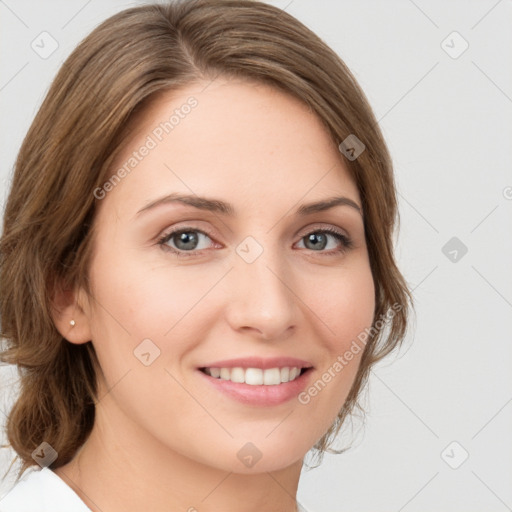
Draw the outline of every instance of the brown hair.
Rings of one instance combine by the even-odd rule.
[[[0,354],[0,361],[17,365],[20,377],[20,393],[7,419],[7,437],[22,463],[19,476],[35,462],[31,452],[45,440],[59,453],[53,469],[68,463],[86,440],[94,424],[97,374],[101,371],[92,343],[77,345],[65,341],[52,322],[52,300],[56,286],[89,290],[87,277],[93,243],[94,223],[97,200],[92,193],[110,177],[112,164],[122,147],[130,121],[161,91],[176,90],[198,80],[213,79],[217,75],[254,80],[272,85],[300,99],[318,115],[337,145],[352,133],[367,147],[356,160],[344,160],[359,189],[363,207],[367,242],[376,295],[375,322],[393,309],[384,329],[373,329],[367,341],[358,372],[347,399],[334,424],[315,447],[320,455],[326,450],[349,414],[353,412],[372,365],[397,347],[404,339],[411,297],[394,260],[392,237],[397,219],[397,203],[391,160],[376,120],[362,90],[342,60],[311,31],[287,13],[265,3],[248,0],[187,0],[164,5],[149,5],[125,10],[103,22],[75,49],[60,69],[24,140],[17,159],[11,189],[6,205],[0,249],[0,300],[1,334],[7,346]]]

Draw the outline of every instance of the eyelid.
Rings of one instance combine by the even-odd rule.
[[[215,235],[212,234],[209,229],[205,229],[189,224],[184,224],[183,226],[175,225],[160,233],[157,238],[157,243],[164,250],[173,253],[178,256],[192,257],[199,256],[205,252],[217,248],[225,247],[217,241]],[[342,248],[328,251],[311,251],[320,254],[328,255],[343,252],[353,247],[353,241],[351,236],[343,229],[337,226],[330,224],[315,223],[315,224],[306,226],[297,232],[294,237],[300,236],[294,245],[302,241],[304,237],[315,232],[320,233],[326,233],[338,238],[336,239],[341,243]],[[201,233],[211,239],[213,247],[204,249],[197,249],[189,251],[180,250],[166,244],[174,236],[180,233],[190,231]]]
[[[331,255],[342,254],[350,249],[354,248],[354,244],[353,240],[351,236],[342,232],[342,230],[333,226],[325,226],[323,227],[311,228],[303,235],[299,239],[296,243],[300,243],[307,235],[314,233],[320,233],[329,235],[335,238],[341,245],[339,248],[326,251],[312,251],[313,253],[318,252],[319,255],[327,256]]]
[[[202,233],[206,235],[212,239],[216,239],[217,235],[213,232],[215,231],[209,227],[203,227],[206,223],[202,221],[196,220],[189,220],[185,219],[185,220],[176,222],[176,223],[166,227],[165,229],[160,231],[154,239],[159,240],[167,236],[178,232],[189,231],[196,231]]]
[[[324,230],[338,233],[348,238],[352,238],[351,237],[348,232],[344,229],[338,226],[336,226],[330,223],[325,223],[317,222],[300,229],[295,236],[299,236],[301,232],[300,238],[312,232],[317,231],[322,231]]]
[[[188,225],[181,227],[174,227],[161,233],[157,238],[159,244],[172,251],[177,251],[177,250],[172,247],[167,246],[166,243],[168,241],[174,236],[180,233],[187,232],[195,232],[200,233],[208,237],[212,241],[212,245],[223,245],[216,241],[215,236],[211,234],[208,230]],[[194,254],[194,252],[200,252],[209,249],[198,249],[200,250],[186,251],[179,251],[181,253]]]
[[[298,236],[302,238],[314,231],[320,231],[325,230],[338,233],[348,238],[351,238],[347,231],[337,226],[330,224],[315,223],[302,228],[295,233],[294,238]],[[204,234],[213,240],[217,237],[208,229],[188,224],[184,224],[182,227],[174,225],[171,227],[161,232],[157,235],[156,239],[160,240],[170,235],[185,231],[196,231]]]

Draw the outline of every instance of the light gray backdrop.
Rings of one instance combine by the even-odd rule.
[[[355,438],[354,449],[343,455],[327,457],[320,468],[303,472],[298,499],[310,511],[391,512],[497,512],[512,510],[512,376],[511,367],[512,286],[512,2],[504,0],[385,0],[320,0],[281,0],[270,2],[290,12],[315,31],[341,55],[367,93],[393,155],[400,197],[401,230],[398,242],[398,260],[413,291],[417,310],[416,325],[399,356],[378,366],[371,379],[366,426]],[[24,135],[58,67],[79,41],[106,17],[137,2],[88,0],[0,0],[0,106],[2,125],[0,148],[2,204],[5,199],[15,156]],[[16,374],[8,367],[1,370],[4,410],[8,410]],[[0,470],[4,471],[14,454],[0,450]],[[0,487],[1,494],[9,490],[12,478],[5,478]]]

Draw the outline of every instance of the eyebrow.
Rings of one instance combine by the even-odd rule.
[[[195,195],[172,193],[154,200],[142,208],[137,212],[136,216],[165,204],[180,203],[202,210],[209,211],[229,216],[235,216],[235,209],[232,205],[221,200],[202,197]],[[306,216],[311,214],[328,210],[337,206],[348,206],[354,208],[362,215],[362,208],[353,200],[344,196],[335,196],[319,201],[301,205],[295,212],[295,215]]]

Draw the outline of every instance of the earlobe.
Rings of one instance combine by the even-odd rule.
[[[91,334],[88,308],[82,299],[83,295],[81,290],[77,291],[60,286],[56,286],[54,290],[51,311],[52,319],[57,329],[62,336],[71,343],[82,344],[91,340]]]

